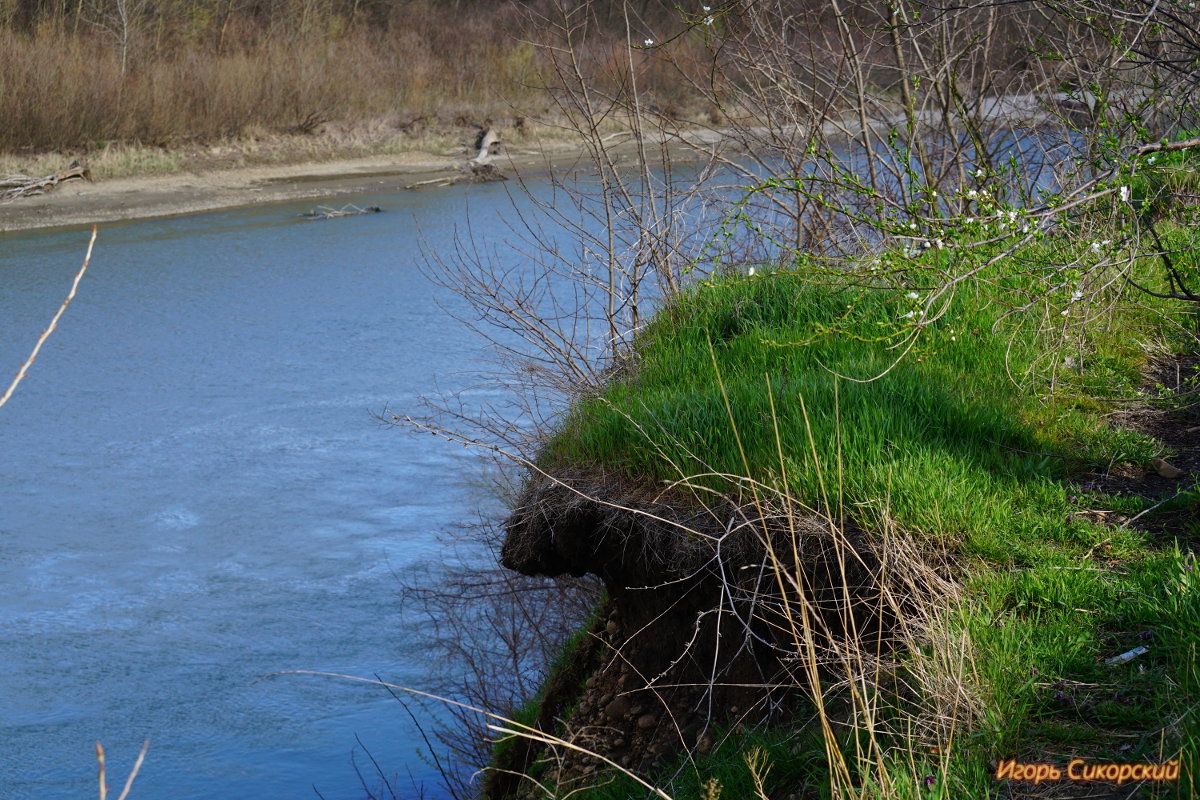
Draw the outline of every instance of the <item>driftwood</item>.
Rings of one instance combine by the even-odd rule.
[[[8,200],[44,194],[56,188],[59,184],[70,180],[81,179],[93,181],[92,175],[86,163],[76,160],[67,169],[58,173],[40,178],[35,178],[24,175],[11,175],[0,179],[0,199]]]
[[[305,212],[299,215],[302,219],[311,220],[323,220],[363,214],[380,213],[383,209],[377,206],[361,207],[353,205],[347,205],[339,209],[325,206],[321,206],[311,211]]]
[[[468,166],[473,167],[490,165],[494,159],[503,150],[503,144],[498,134],[493,127],[484,127],[476,138],[474,149],[478,152],[468,162]]]
[[[503,152],[503,143],[495,129],[489,126],[481,128],[473,147],[475,154],[460,167],[457,175],[432,179],[408,185],[407,189],[428,188],[438,188],[464,184],[476,184],[507,180],[506,176],[500,172],[493,162],[498,155]]]

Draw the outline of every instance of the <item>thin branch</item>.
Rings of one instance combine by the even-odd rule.
[[[97,236],[97,227],[93,226],[91,237],[83,263],[75,277],[68,295],[61,305],[48,326],[39,337],[33,350],[16,375],[6,391],[0,398],[0,407],[4,406],[12,396],[20,382],[27,376],[28,370],[36,359],[43,345],[55,328],[67,307],[75,296],[78,286],[89,265],[94,243]]]

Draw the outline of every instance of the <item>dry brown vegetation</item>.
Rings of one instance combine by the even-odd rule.
[[[545,53],[533,45],[544,14],[535,3],[390,2],[304,3],[144,0],[2,0],[0,10],[0,152],[28,154],[53,150],[94,150],[117,142],[166,147],[283,133],[315,133],[326,123],[385,125],[400,135],[417,135],[463,123],[541,114],[547,107]],[[646,17],[627,30],[625,19],[600,2],[589,13],[584,33],[586,60],[596,79],[617,89],[630,36],[640,41],[649,24]],[[676,68],[648,54],[639,54],[643,86],[669,107],[681,103],[687,84],[675,76]]]

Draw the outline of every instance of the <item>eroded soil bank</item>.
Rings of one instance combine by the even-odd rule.
[[[754,728],[789,719],[803,701],[792,688],[803,683],[804,660],[795,658],[800,615],[816,613],[817,650],[847,635],[879,642],[890,613],[878,592],[881,566],[872,537],[815,516],[781,511],[764,526],[755,523],[754,508],[725,503],[708,507],[679,493],[663,498],[596,469],[545,477],[531,484],[508,523],[501,564],[522,574],[549,576],[595,574],[604,581],[606,595],[585,638],[546,685],[537,716],[537,727],[641,773],[682,752],[708,752],[724,732]],[[521,795],[529,786],[518,775],[529,774],[567,790],[590,783],[603,765],[595,758],[566,749],[555,752],[521,740],[489,774],[485,794],[494,800]],[[811,602],[804,610],[770,564],[790,573],[784,562],[800,573]]]

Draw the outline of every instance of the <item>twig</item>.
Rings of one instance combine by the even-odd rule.
[[[149,747],[149,740],[145,740],[133,767],[127,778],[121,793],[117,800],[126,800],[136,777],[140,770]]]
[[[89,265],[94,243],[97,236],[97,227],[93,226],[92,234],[83,263],[75,277],[69,293],[52,319],[49,325],[41,335],[28,358],[22,366],[4,394],[0,398],[0,407],[4,406],[13,394],[18,385],[26,376],[28,370],[35,360],[41,348],[49,336],[55,329],[59,320],[76,293],[79,284]]]
[[[138,774],[143,763],[149,747],[149,740],[145,740],[133,767],[128,775],[121,792],[117,800],[126,800],[131,790],[133,782]],[[100,800],[107,800],[107,785],[106,781],[105,752],[101,743],[97,741],[95,746],[98,766],[99,796]]]

